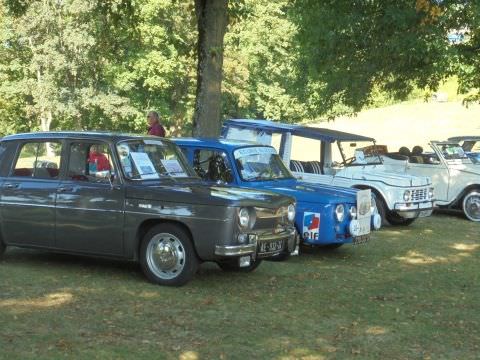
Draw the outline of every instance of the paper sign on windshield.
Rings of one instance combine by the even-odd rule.
[[[131,152],[130,155],[140,175],[141,179],[158,179],[159,176],[154,166],[147,153],[139,152]]]
[[[252,155],[267,154],[275,154],[276,152],[277,151],[273,148],[269,147],[246,147],[248,148],[243,148],[235,150],[234,154],[237,158],[239,157]]]
[[[161,160],[163,166],[168,174],[169,175],[173,177],[184,177],[187,175],[186,174],[178,161],[179,160],[174,159],[166,160],[168,159],[165,159]]]

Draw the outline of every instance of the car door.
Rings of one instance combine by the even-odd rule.
[[[54,246],[55,228],[55,209],[56,193],[60,180],[62,143],[56,140],[42,141],[33,141],[19,142],[13,164],[8,174],[4,179],[0,195],[0,211],[2,219],[2,235],[8,244],[23,246],[44,247],[50,247]]]
[[[124,189],[119,178],[109,178],[114,174],[119,174],[109,144],[95,141],[73,140],[66,144],[68,162],[66,166],[65,176],[57,189],[56,216],[56,247],[64,250],[79,252],[119,256],[123,255],[124,195]]]

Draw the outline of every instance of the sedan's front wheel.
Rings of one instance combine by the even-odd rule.
[[[472,221],[479,222],[480,220],[480,190],[471,190],[464,198],[462,204],[463,211],[467,218]]]
[[[162,224],[153,227],[144,237],[140,249],[140,262],[142,269],[146,276],[151,282],[162,285],[176,286],[180,286],[185,284],[192,279],[198,268],[199,262],[189,235],[179,226],[172,224]]]

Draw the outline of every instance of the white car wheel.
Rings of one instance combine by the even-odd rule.
[[[462,207],[463,207],[463,211],[467,218],[472,221],[479,222],[480,220],[480,193],[476,190],[474,190],[470,192],[464,197]]]

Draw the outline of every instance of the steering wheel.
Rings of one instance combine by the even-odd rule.
[[[356,157],[353,157],[346,159],[345,162],[346,165],[350,165],[352,163],[356,160]]]

